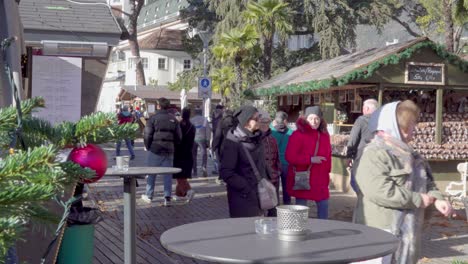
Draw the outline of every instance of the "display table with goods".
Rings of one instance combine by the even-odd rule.
[[[451,113],[443,114],[442,128],[442,144],[435,143],[435,132],[436,126],[434,114],[425,113],[421,113],[420,119],[415,131],[414,138],[409,144],[428,161],[432,169],[433,174],[436,181],[443,181],[439,184],[442,189],[448,181],[459,180],[459,174],[456,170],[456,165],[468,159],[468,113]],[[346,134],[337,134],[331,135],[331,140],[333,160],[332,165],[332,178],[341,175],[340,179],[333,181],[340,182],[350,173],[347,168],[348,164],[348,158],[346,158],[347,146],[350,136],[347,132]]]

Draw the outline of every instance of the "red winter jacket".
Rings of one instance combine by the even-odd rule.
[[[122,112],[117,115],[118,120],[118,123],[119,125],[127,123],[132,123],[134,121],[133,117],[130,112]]]
[[[329,186],[330,178],[329,174],[331,170],[331,148],[330,137],[327,132],[320,132],[320,141],[317,156],[321,156],[327,159],[320,164],[311,164],[311,158],[314,154],[318,135],[318,130],[312,128],[305,119],[299,118],[296,123],[297,127],[297,130],[293,132],[289,139],[285,154],[285,158],[289,164],[287,180],[287,192],[292,196],[303,199],[318,201],[329,199]],[[303,171],[307,169],[309,165],[312,165],[310,171],[310,190],[292,190],[294,183],[294,176],[293,166],[295,166],[297,171]]]

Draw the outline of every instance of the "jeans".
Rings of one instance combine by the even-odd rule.
[[[16,248],[16,246],[13,246],[8,249],[8,250],[5,257],[5,264],[15,264],[19,263]]]
[[[147,163],[148,166],[161,167],[173,167],[173,154],[165,155],[159,155],[155,154],[148,150]],[[172,189],[172,174],[162,174],[163,178],[164,186],[164,197],[171,197]],[[156,176],[157,175],[148,175],[147,177],[146,194],[151,200],[153,198]]]
[[[205,141],[195,141],[193,147],[192,151],[193,161],[193,172],[194,176],[197,176],[197,154],[199,146],[201,148],[202,156],[202,169],[206,170],[207,166],[207,142]]]
[[[317,212],[317,218],[320,219],[328,219],[328,199],[325,200],[317,201],[316,200]],[[309,200],[303,199],[297,199],[296,197],[296,204],[298,205],[302,205],[307,206],[307,201]]]
[[[355,176],[353,172],[353,170],[351,170],[351,175],[350,184],[355,193],[358,193],[359,191],[359,189],[356,181]]]
[[[132,147],[131,140],[129,139],[125,139],[125,142],[131,156],[134,157],[135,155],[133,149],[133,145]],[[116,144],[116,156],[120,156],[120,151],[122,142],[120,139]]]
[[[283,203],[284,205],[288,205],[291,204],[291,196],[287,193],[286,186],[286,180],[288,173],[288,165],[286,164],[281,164],[281,182],[283,198]]]

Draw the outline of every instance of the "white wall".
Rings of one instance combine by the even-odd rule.
[[[107,112],[111,112],[115,113],[116,109],[115,107],[116,99],[117,98],[120,91],[121,87],[120,81],[115,81],[113,82],[103,82],[103,83],[102,87],[97,106],[96,107],[96,111],[99,111],[107,113]]]
[[[193,68],[196,61],[192,59],[188,53],[180,51],[156,50],[144,50],[140,52],[140,58],[148,58],[148,67],[144,70],[146,83],[149,84],[151,79],[157,80],[158,85],[167,85],[168,82],[175,82],[177,78],[177,74],[183,71],[183,66],[184,60],[191,60],[191,64],[192,68]],[[125,85],[135,85],[135,68],[133,67],[129,69],[128,64],[128,60],[131,56],[129,49],[126,53],[127,63],[126,72]],[[166,69],[158,69],[158,58],[166,58]]]

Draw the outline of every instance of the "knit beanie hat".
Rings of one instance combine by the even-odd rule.
[[[268,112],[265,111],[260,109],[258,112],[259,112],[259,121],[263,121],[263,122],[267,121],[270,122],[271,120],[271,118]]]
[[[305,109],[305,112],[304,117],[307,118],[310,114],[314,114],[320,117],[322,117],[322,111],[321,111],[319,106],[310,106]]]
[[[276,123],[280,124],[284,123],[284,121],[288,119],[288,114],[282,111],[278,111],[276,114],[275,119]]]
[[[254,114],[259,111],[254,107],[249,105],[245,105],[241,107],[234,113],[234,117],[236,117],[241,127],[244,127],[245,125]]]

